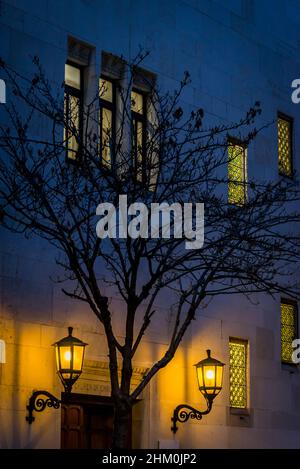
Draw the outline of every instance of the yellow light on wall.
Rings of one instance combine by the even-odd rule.
[[[223,374],[223,370],[224,364],[218,360],[211,357],[211,351],[207,349],[207,358],[199,362],[195,365],[197,374],[199,389],[206,399],[211,401],[218,395],[222,388]]]
[[[77,338],[72,336],[73,327],[68,327],[69,335],[65,337],[57,342],[53,344],[55,348],[56,356],[56,362],[57,372],[61,380],[66,392],[71,392],[72,387],[82,373],[84,354],[86,343]]]
[[[65,393],[70,393],[74,384],[82,373],[83,362],[86,343],[77,338],[72,336],[73,327],[68,328],[69,335],[53,344],[55,348],[57,373],[59,376],[65,389]],[[30,425],[35,419],[32,412],[41,412],[51,407],[57,409],[60,407],[62,401],[46,390],[34,390],[30,396],[29,403],[26,407],[28,411],[28,415],[26,415],[26,420]]]

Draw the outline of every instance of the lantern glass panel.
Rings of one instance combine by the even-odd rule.
[[[216,381],[215,377],[216,378],[215,366],[211,365],[207,365],[203,367],[204,373],[204,381],[207,395],[208,394],[213,394],[215,390]]]
[[[60,353],[60,357],[61,369],[64,370],[68,369],[67,370],[71,369],[72,363],[72,348],[69,344],[68,346],[61,346],[59,347]]]
[[[203,367],[201,366],[202,367],[197,367],[197,372],[198,382],[199,388],[202,388],[204,386],[203,373]]]
[[[73,358],[73,369],[75,372],[77,371],[81,372],[82,368],[84,351],[84,347],[82,346],[74,345]]]
[[[60,358],[59,347],[57,346],[55,346],[56,363],[56,370],[59,371],[61,367],[60,366]]]
[[[223,373],[223,366],[217,366],[216,369],[216,385],[219,389],[220,388],[222,387]]]

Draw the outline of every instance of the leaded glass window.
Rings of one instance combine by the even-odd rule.
[[[247,200],[247,148],[241,144],[232,142],[230,142],[228,148],[228,202],[232,204],[243,206]]]
[[[113,159],[115,135],[115,85],[113,81],[102,77],[99,83],[100,112],[100,152],[103,164],[109,167],[111,167]]]
[[[134,167],[136,171],[137,180],[146,182],[146,170],[145,151],[146,129],[147,120],[146,105],[146,96],[140,92],[133,90],[131,92],[131,104],[132,126],[132,137],[133,159]]]
[[[64,105],[64,116],[65,120],[64,133],[64,141],[66,148],[67,158],[75,160],[78,154],[82,131],[82,75],[80,67],[74,64],[67,63],[65,66],[65,82]]]
[[[281,300],[281,358],[282,362],[289,363],[293,363],[292,358],[293,349],[292,344],[293,340],[297,337],[297,303],[287,300]]]
[[[281,115],[277,119],[278,133],[278,155],[279,173],[285,176],[292,177],[293,170],[292,165],[292,120]]]
[[[230,356],[229,363],[230,391],[230,406],[233,408],[247,408],[247,342],[245,341],[234,339],[230,339],[229,344],[229,352]]]

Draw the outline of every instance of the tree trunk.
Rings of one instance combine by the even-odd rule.
[[[113,442],[112,447],[115,449],[129,449],[131,446],[131,423],[132,409],[127,405],[117,403],[115,407],[114,425],[113,436]]]

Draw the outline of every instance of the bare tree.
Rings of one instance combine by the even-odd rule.
[[[136,128],[132,130],[131,87],[145,56],[140,54],[134,62],[123,61],[127,84],[126,88],[118,87],[121,103],[118,113],[113,147],[110,151],[110,160],[105,159],[98,133],[99,93],[83,108],[83,128],[78,128],[78,114],[64,110],[63,87],[57,90],[48,80],[38,58],[34,58],[35,70],[31,79],[22,76],[1,61],[1,65],[14,96],[5,107],[8,121],[0,126],[1,158],[1,217],[3,226],[16,233],[32,233],[49,241],[58,251],[57,262],[68,287],[62,288],[65,295],[88,304],[103,326],[108,346],[111,390],[115,411],[113,447],[125,447],[131,410],[138,396],[153,377],[170,362],[203,301],[219,295],[243,294],[250,297],[253,292],[265,292],[272,295],[283,291],[294,297],[299,296],[299,285],[293,280],[300,254],[299,221],[299,187],[297,179],[279,178],[275,181],[250,176],[246,182],[228,175],[228,164],[238,162],[230,137],[239,138],[240,148],[247,147],[261,130],[254,127],[254,122],[261,109],[257,102],[239,122],[210,126],[203,125],[203,109],[188,110],[183,106],[182,93],[191,81],[187,72],[177,90],[162,94],[153,86],[147,98],[148,123],[146,139],[141,139]],[[128,204],[142,201],[151,213],[151,204],[205,203],[205,241],[202,249],[186,249],[185,239],[174,236],[175,218],[171,217],[171,237],[148,237],[98,238],[96,231],[96,206],[108,202],[118,206],[119,196],[126,194]],[[133,392],[130,387],[135,354],[151,324],[158,300],[167,291],[174,314],[172,334],[165,352],[152,366]],[[102,291],[107,282],[111,291],[124,302],[126,311],[124,341],[118,339],[112,325],[112,308],[109,299]],[[37,123],[45,128],[44,137],[39,135]],[[229,184],[233,199],[228,201],[227,188]],[[128,138],[136,130],[135,139]],[[136,320],[141,314],[143,318],[141,323]],[[194,210],[192,222],[196,223]]]

